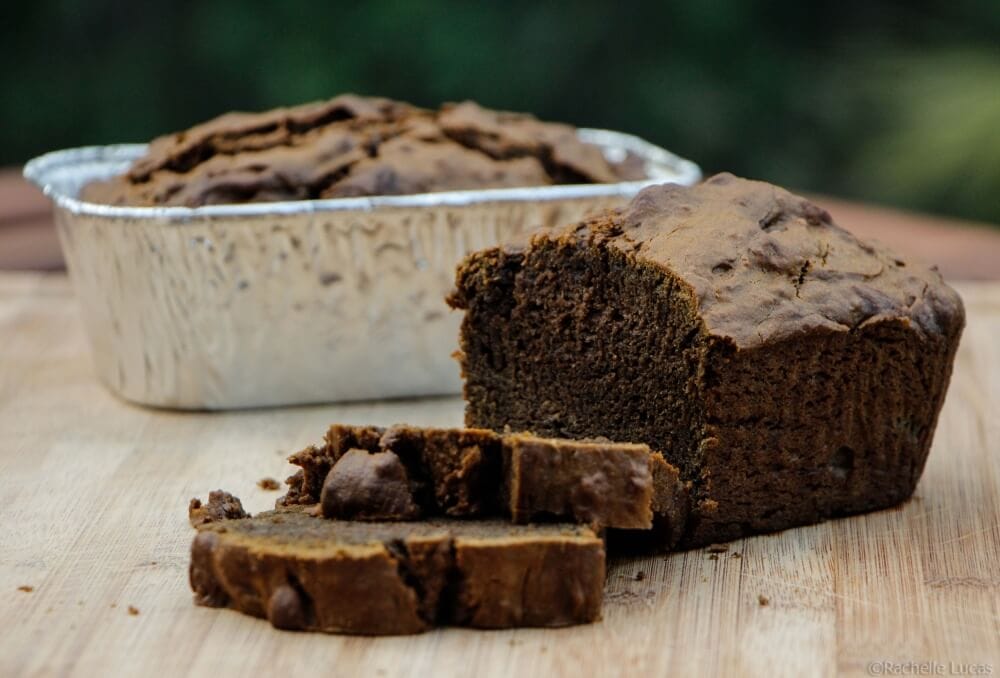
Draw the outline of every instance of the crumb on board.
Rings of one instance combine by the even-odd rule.
[[[719,558],[718,554],[714,553],[712,553],[707,557],[711,560],[718,560]]]
[[[712,544],[707,547],[707,551],[710,553],[715,553],[715,554],[728,552],[729,547],[725,544]]]
[[[281,487],[279,481],[272,477],[264,477],[257,481],[258,487],[264,490],[272,491],[277,490]]]
[[[117,603],[112,602],[110,605],[111,608],[115,608],[117,607]]]
[[[737,552],[734,552],[730,554],[731,559],[732,558],[740,558],[742,557],[741,553]]]
[[[136,616],[140,614],[140,610],[134,606],[133,605],[129,605],[127,610],[129,615],[134,616]]]
[[[758,597],[758,602],[760,606],[768,606],[770,602],[769,598],[763,594],[759,594]]]
[[[636,572],[635,577],[634,577],[636,581],[642,581],[646,578],[646,574],[644,570],[640,570]]]
[[[34,586],[28,585],[21,585],[17,587],[17,590],[22,592],[29,593],[33,592],[34,590]]]

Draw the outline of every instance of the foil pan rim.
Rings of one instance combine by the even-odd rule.
[[[666,182],[690,185],[700,180],[702,173],[697,164],[633,135],[604,129],[580,128],[578,134],[581,140],[608,149],[631,151],[644,159],[649,177],[643,180],[605,184],[580,184],[436,192],[396,196],[380,196],[271,202],[193,207],[170,206],[164,207],[113,206],[86,202],[59,190],[52,182],[52,174],[88,163],[122,163],[122,171],[146,151],[147,144],[123,144],[78,147],[50,152],[30,160],[23,168],[23,177],[37,186],[60,208],[74,214],[116,219],[153,219],[185,223],[200,218],[251,217],[351,211],[370,212],[386,208],[462,207],[481,204],[530,201],[543,202],[633,195],[643,187]]]

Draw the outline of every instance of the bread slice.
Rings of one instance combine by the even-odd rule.
[[[309,447],[288,459],[303,469],[288,479],[289,492],[277,502],[279,506],[320,503],[325,517],[376,520],[406,519],[438,515],[465,517],[509,516],[516,524],[542,519],[566,520],[612,528],[646,530],[657,524],[665,527],[667,546],[687,517],[687,491],[679,479],[679,471],[646,445],[595,440],[577,441],[541,438],[526,433],[497,433],[481,429],[436,429],[398,425],[385,430],[379,427],[332,425],[322,446]]]
[[[298,506],[250,516],[232,507],[240,501],[224,492],[214,492],[206,505],[193,500],[190,517],[198,532],[191,547],[190,581],[197,605],[228,608],[269,620],[275,628],[373,635],[418,633],[440,624],[487,628],[530,626],[553,627],[592,622],[600,618],[605,571],[605,550],[601,538],[588,527],[564,524],[521,526],[499,521],[432,520],[416,522],[361,522],[323,519],[305,507]]]

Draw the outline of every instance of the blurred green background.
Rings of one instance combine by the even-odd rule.
[[[114,0],[7,2],[0,34],[4,66],[0,73],[0,164],[18,164],[41,152],[69,146],[145,140],[233,109],[254,110],[324,98],[346,91],[389,96],[426,106],[469,98],[495,108],[530,111],[544,118],[632,132],[699,162],[708,173],[726,170],[807,190],[1000,223],[1000,0],[843,1],[839,2],[696,0],[681,2],[460,2],[448,0],[336,2],[213,0],[140,3]]]

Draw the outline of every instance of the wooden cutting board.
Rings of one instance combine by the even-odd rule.
[[[896,509],[734,542],[724,554],[704,550],[614,562],[609,569],[603,622],[559,630],[480,631],[449,629],[412,637],[366,638],[278,632],[265,622],[231,612],[194,607],[187,582],[188,547],[193,533],[186,523],[186,501],[221,486],[241,496],[250,512],[270,508],[277,494],[256,487],[264,475],[282,479],[290,472],[284,456],[321,436],[329,422],[459,425],[463,404],[454,398],[214,414],[153,411],[120,402],[95,383],[69,284],[62,276],[0,274],[0,620],[0,675],[166,675],[520,676],[817,675],[892,675],[893,663],[922,663],[942,676],[973,666],[1000,673],[1000,284],[961,285],[969,320],[928,466],[913,500]]]

